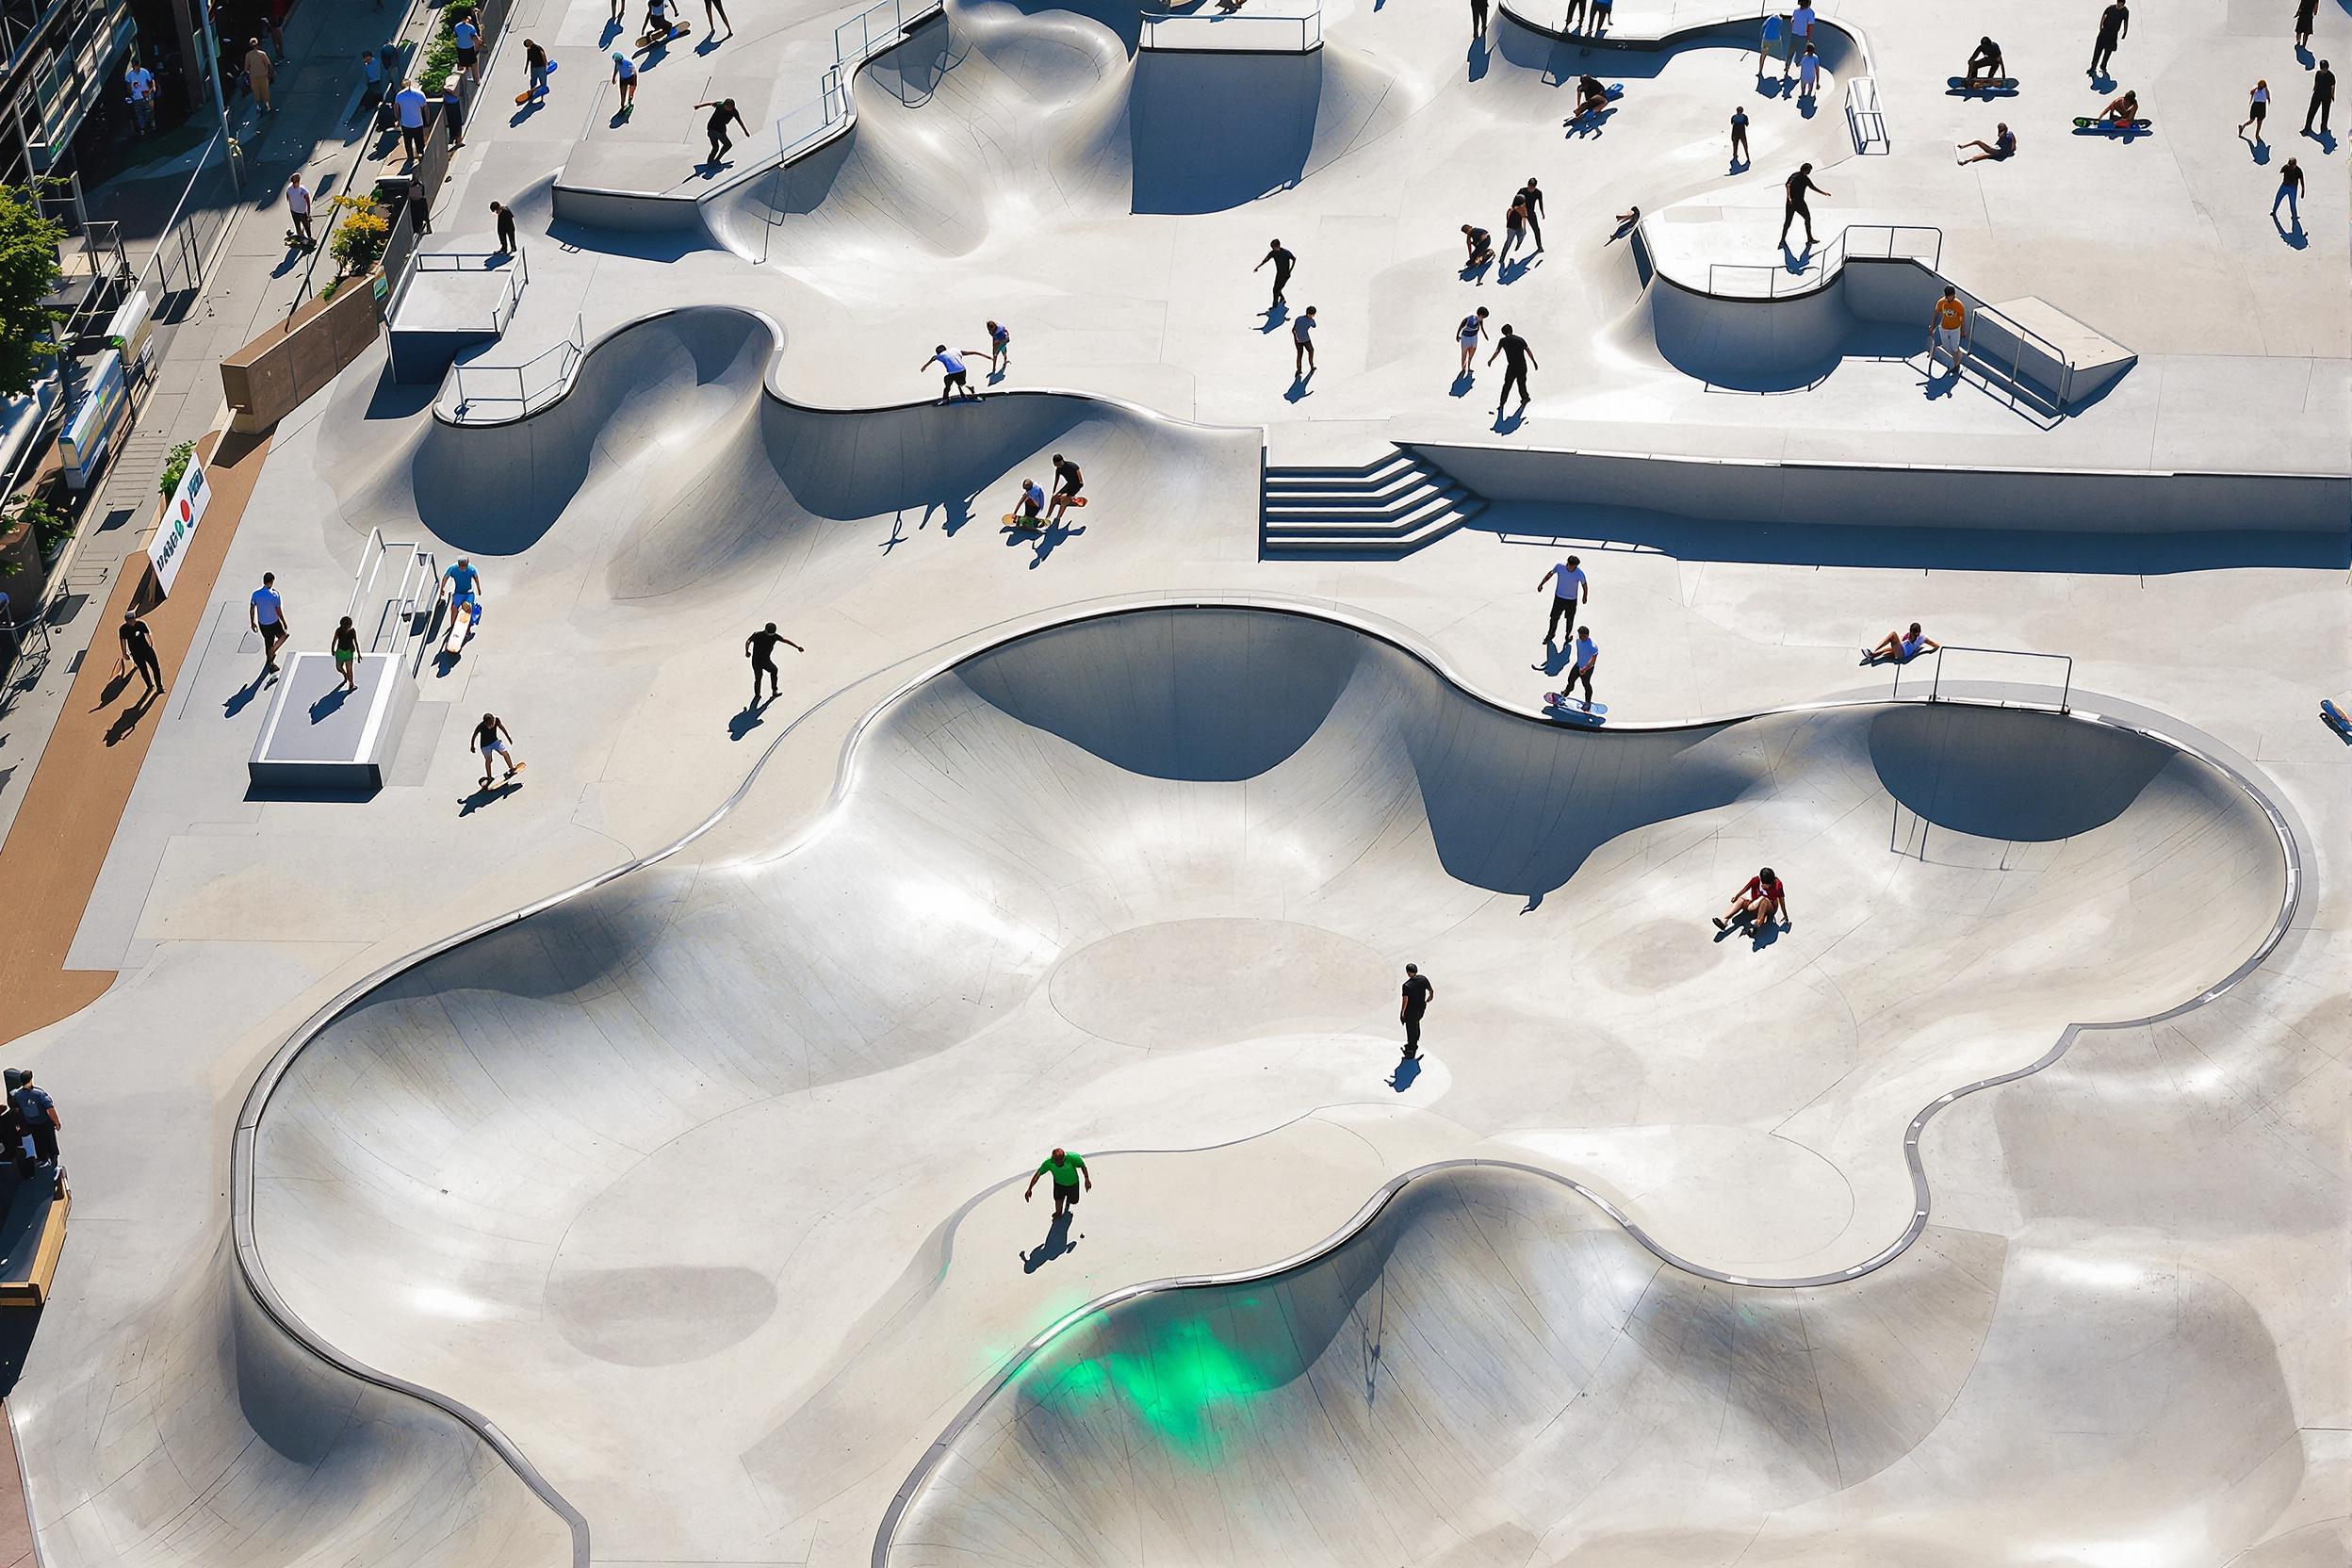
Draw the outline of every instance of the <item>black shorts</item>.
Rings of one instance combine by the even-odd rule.
[[[1076,1204],[1080,1200],[1083,1188],[1077,1183],[1066,1186],[1056,1184],[1054,1186],[1054,1194],[1057,1203]]]
[[[968,371],[959,370],[946,373],[943,384],[949,387],[961,386],[967,384]]]
[[[1055,493],[1058,498],[1070,498],[1077,497],[1083,489],[1083,480],[1074,482],[1068,482],[1058,487]]]
[[[459,48],[456,53],[457,61],[461,66],[471,67],[476,63],[479,49],[466,48]]]

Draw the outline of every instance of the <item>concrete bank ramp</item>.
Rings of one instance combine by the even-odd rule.
[[[483,1410],[587,1512],[609,1559],[742,1560],[915,1443],[1060,1306],[1022,1294],[1005,1257],[961,1247],[912,1267],[906,1250],[1004,1175],[1005,1128],[1077,1094],[1116,1111],[1114,1146],[1165,1146],[1169,1076],[1192,1054],[1248,1065],[1250,1103],[1201,1143],[1247,1136],[1333,1102],[1393,1104],[1394,964],[1412,955],[1442,978],[1449,1030],[1426,1109],[1471,1147],[1594,1127],[1643,1130],[1653,1179],[1625,1204],[1666,1250],[1745,1249],[1788,1275],[1860,1264],[1904,1234],[1915,1206],[1903,1129],[1938,1093],[2034,1062],[2073,1021],[2141,1018],[2187,1002],[2265,947],[2285,895],[2282,847],[2260,802],[2231,777],[2146,735],[2027,710],[1874,704],[1651,732],[1559,727],[1479,701],[1409,650],[1345,623],[1268,609],[1195,605],[1111,612],[1016,638],[918,682],[874,714],[842,765],[840,799],[802,839],[803,799],[762,783],[686,850],[407,968],[322,1027],[261,1109],[253,1151],[255,1245],[299,1315],[336,1346]],[[2190,1282],[2154,1297],[2073,1287],[2055,1263],[2017,1296],[1983,1241],[1899,1263],[1870,1294],[1726,1295],[1694,1282],[1542,1183],[1423,1191],[1298,1298],[1170,1351],[1238,1358],[1262,1400],[1184,1396],[1160,1431],[1152,1395],[1111,1385],[1086,1413],[1027,1414],[1052,1380],[1018,1389],[966,1439],[895,1562],[978,1563],[1027,1527],[1050,1562],[1519,1561],[1572,1517],[1630,1542],[1697,1517],[1735,1528],[1853,1490],[1930,1440],[1952,1445],[1888,1495],[1968,1535],[2004,1488],[2113,1517],[2165,1495],[2197,1508],[2281,1421],[2274,1358],[2244,1302]],[[2028,1372],[2148,1355],[2070,1480],[1991,1427],[2060,1430]],[[1797,926],[1772,941],[1717,940],[1705,917],[1762,859],[1791,878]],[[1677,1153],[1727,1129],[1754,1128],[1806,1162],[1738,1168]],[[1150,1307],[1135,1337],[1117,1317],[1054,1366],[1139,1357],[1177,1326]],[[1952,1414],[1976,1342],[2005,1345],[2012,1380],[1966,1422]],[[1677,1218],[1736,1202],[1773,1233],[1707,1239]],[[1250,986],[1203,990],[1200,975],[1251,972],[1270,950],[1289,956]],[[1252,1181],[1279,1202],[1286,1170],[1269,1155]],[[870,1183],[877,1146],[922,1152]],[[1334,1392],[1319,1434],[1301,1396]],[[1313,1050],[1253,1051],[1308,1028]]]

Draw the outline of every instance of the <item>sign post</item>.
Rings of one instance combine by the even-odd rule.
[[[158,599],[168,597],[188,546],[209,504],[210,487],[201,458],[191,453],[188,464],[148,547]]]

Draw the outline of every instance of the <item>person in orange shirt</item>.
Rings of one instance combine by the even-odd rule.
[[[1937,352],[1942,351],[1950,357],[1955,380],[1960,374],[1964,356],[1963,336],[1967,322],[1967,308],[1958,299],[1954,286],[1947,285],[1933,308],[1929,358],[1931,375]]]

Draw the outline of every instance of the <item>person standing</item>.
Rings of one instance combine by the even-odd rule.
[[[313,198],[299,171],[290,176],[286,192],[286,203],[293,232],[302,249],[307,251],[315,249],[317,244],[312,228]]]
[[[612,80],[617,85],[620,116],[626,118],[633,109],[633,102],[639,80],[639,69],[625,53],[614,51],[612,56]]]
[[[731,21],[722,0],[704,0],[706,14],[706,29],[710,35],[710,41],[715,42],[720,41],[714,30],[719,24],[725,23],[727,29],[727,37],[731,38],[734,31]]]
[[[1489,24],[1489,0],[1470,0],[1472,26],[1472,42],[1474,46],[1485,38]]]
[[[760,706],[763,675],[772,699],[780,696],[780,675],[775,661],[775,649],[779,645],[792,646],[796,652],[806,653],[805,647],[781,634],[774,621],[746,637],[745,653],[751,663],[753,682],[752,708]]]
[[[1499,263],[1506,268],[1513,252],[1527,240],[1527,215],[1523,198],[1515,197],[1505,215],[1505,236],[1498,256]]]
[[[1458,374],[1460,379],[1470,380],[1474,373],[1473,363],[1476,350],[1486,334],[1487,307],[1479,306],[1458,324],[1457,335],[1461,359]]]
[[[2299,198],[2305,188],[2305,176],[2296,158],[2289,157],[2280,172],[2279,183],[2271,212],[2275,224],[2278,208],[2281,202],[2287,204],[2294,228],[2300,231]]]
[[[155,126],[155,82],[153,74],[134,54],[125,73],[125,87],[137,131],[141,135],[153,134]]]
[[[1759,83],[1763,80],[1769,63],[1776,57],[1783,58],[1785,80],[1788,73],[1784,44],[1787,34],[1788,18],[1769,8],[1762,17],[1756,76]]]
[[[1269,249],[1253,271],[1261,270],[1270,262],[1275,268],[1269,309],[1285,303],[1285,287],[1296,265],[1297,257],[1276,237],[1269,242]]]
[[[499,202],[493,201],[488,204],[494,216],[499,255],[511,254],[519,249],[515,220],[512,210]]]
[[[425,116],[428,99],[414,79],[404,81],[393,99],[405,158],[410,164],[421,159],[425,146]]]
[[[2317,0],[2296,0],[2294,21],[2294,45],[2298,54],[2308,49],[2309,41],[2315,28]]]
[[[358,643],[356,629],[351,616],[345,615],[341,619],[331,639],[331,655],[335,667],[342,679],[342,690],[348,692],[356,691],[355,670],[358,654]]]
[[[1489,360],[1490,366],[1498,355],[1506,360],[1506,373],[1496,412],[1499,416],[1514,384],[1520,392],[1519,412],[1524,413],[1531,400],[1527,374],[1530,368],[1540,368],[1526,339],[1516,333],[1511,323],[1505,323]]]
[[[1780,235],[1780,243],[1786,247],[1789,226],[1800,217],[1805,220],[1805,239],[1808,249],[1816,243],[1807,199],[1808,193],[1833,194],[1812,181],[1812,163],[1805,162],[1786,182],[1784,222]]]
[[[512,780],[527,765],[512,755],[512,736],[503,721],[492,712],[485,712],[472,731],[471,747],[481,754],[483,771],[479,781],[484,790],[492,784],[492,769],[494,758],[504,764],[504,779]]]
[[[943,375],[942,387],[938,402],[942,407],[949,401],[952,395],[963,400],[978,400],[980,394],[968,385],[968,368],[960,354],[942,344],[935,347],[933,353],[919,367],[919,370],[936,363],[941,368]]]
[[[2270,97],[2266,79],[2260,79],[2250,92],[2248,117],[2236,128],[2242,137],[2249,124],[2254,128],[2253,143],[2259,147],[2263,143],[2263,127]]]
[[[146,685],[146,695],[160,694],[164,684],[159,660],[153,645],[150,629],[135,610],[127,609],[118,630],[121,651],[116,673],[122,675],[127,665],[135,665]]]
[[[1808,42],[1804,45],[1798,60],[1799,95],[1801,100],[1808,100],[1817,95],[1820,65],[1820,58],[1813,44]]]
[[[1752,161],[1748,134],[1750,120],[1743,105],[1736,106],[1730,119],[1731,161],[1736,167],[1745,169]]]
[[[450,28],[459,72],[479,84],[479,61],[480,30],[471,13],[460,14]]]
[[[286,641],[289,629],[281,596],[274,587],[274,573],[265,573],[261,584],[249,597],[249,626],[261,636],[265,656],[264,674],[276,672],[279,667],[276,661],[277,650]]]
[[[271,100],[271,86],[274,68],[270,57],[258,40],[251,40],[242,62],[260,114],[267,115],[276,112]]]
[[[1401,991],[1399,1020],[1406,1034],[1401,1054],[1408,1059],[1418,1058],[1422,1023],[1434,994],[1433,985],[1418,972],[1417,964],[1407,963]]]
[[[733,144],[728,130],[730,123],[749,134],[749,127],[741,115],[732,97],[720,100],[698,103],[694,106],[696,109],[707,108],[713,110],[706,124],[706,134],[709,144],[708,167],[715,170],[723,166],[723,160]]]
[[[1963,342],[1967,313],[1965,305],[1958,300],[1955,286],[1946,285],[1932,310],[1928,366],[1932,377],[1937,352],[1944,352],[1951,360],[1955,380],[1960,376],[1965,350]]]
[[[2100,13],[2088,74],[2095,80],[2104,75],[2114,54],[2128,33],[2130,16],[2126,0],[2112,0]]]
[[[1568,0],[1562,26],[1562,32],[1572,35],[1589,20],[1589,0]]]
[[[274,64],[282,67],[289,63],[280,19],[274,10],[264,12],[263,24],[270,38],[270,50]]]
[[[371,111],[384,100],[385,83],[384,62],[374,50],[363,51],[360,58],[363,74],[363,86],[362,107]]]
[[[1315,352],[1312,335],[1317,325],[1317,309],[1311,304],[1293,324],[1292,333],[1294,343],[1294,381],[1303,381],[1315,368]]]
[[[543,99],[547,91],[548,58],[544,48],[527,37],[523,41],[527,78],[527,99]]]
[[[2306,118],[2302,128],[2305,135],[2311,135],[2314,117],[2318,123],[2318,133],[2324,139],[2328,133],[2328,121],[2336,88],[2336,77],[2328,59],[2321,59],[2313,76]]]
[[[1582,683],[1584,694],[1583,704],[1589,708],[1593,700],[1592,678],[1597,664],[1597,646],[1592,638],[1590,626],[1579,626],[1571,650],[1571,661],[1560,696],[1563,704],[1570,700],[1577,684]]]
[[[985,322],[988,338],[991,380],[998,379],[1007,372],[1009,366],[1009,330],[993,319]]]
[[[1519,193],[1537,253],[1542,253],[1544,249],[1541,227],[1544,198],[1539,188],[1536,176],[1530,175]]]
[[[1553,591],[1553,601],[1544,637],[1547,647],[1552,645],[1563,627],[1572,634],[1576,625],[1580,608],[1589,605],[1589,579],[1580,564],[1580,557],[1572,554],[1551,567],[1539,581],[1539,591],[1549,585]]]
[[[1091,1191],[1091,1177],[1084,1158],[1057,1147],[1035,1170],[1023,1194],[1024,1202],[1030,1200],[1039,1178],[1052,1177],[1055,1219],[1063,1218],[1080,1200],[1082,1190]]]
[[[58,1137],[62,1122],[51,1095],[37,1086],[30,1070],[15,1070],[17,1083],[8,1095],[10,1107],[16,1113],[30,1142],[38,1178],[45,1182],[55,1191],[63,1189],[64,1179]]]
[[[1811,36],[1817,18],[1817,13],[1810,0],[1800,0],[1789,17],[1789,35],[1788,47],[1791,57],[1800,56],[1811,44]]]

